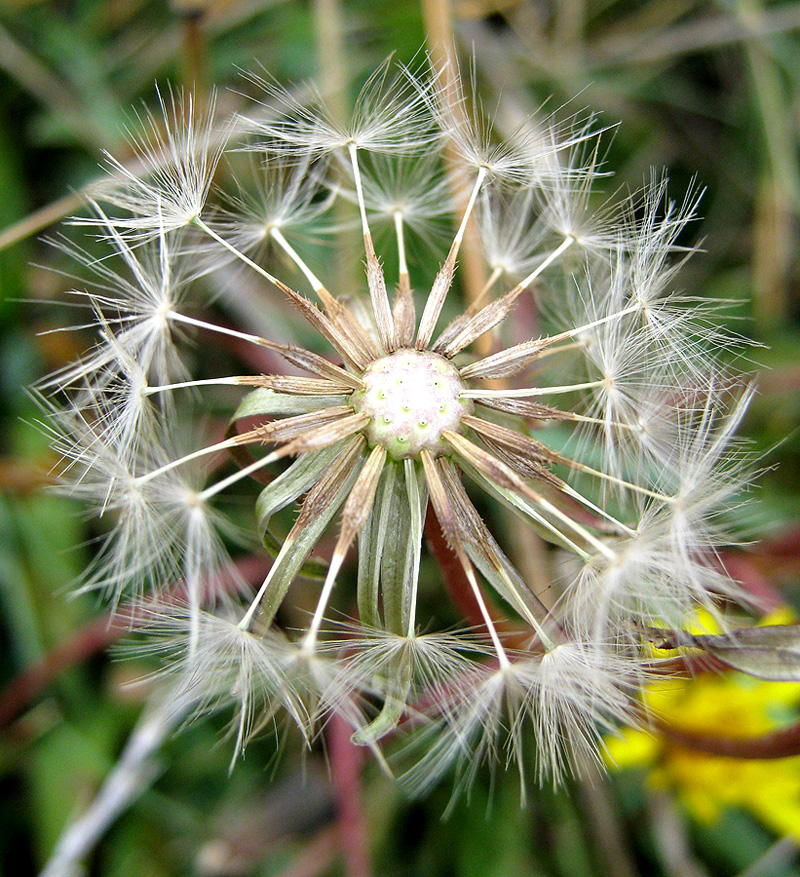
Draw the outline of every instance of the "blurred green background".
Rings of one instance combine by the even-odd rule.
[[[155,85],[171,82],[207,91],[215,85],[225,113],[241,102],[239,70],[261,65],[282,83],[314,77],[346,104],[366,75],[391,52],[405,62],[452,31],[463,59],[474,53],[477,87],[502,133],[545,101],[598,111],[603,124],[617,125],[608,141],[609,188],[637,187],[652,166],[669,168],[672,194],[679,199],[695,177],[706,190],[696,236],[704,248],[680,274],[681,287],[692,294],[739,300],[732,327],[760,344],[744,367],[759,374],[759,395],[744,427],[766,466],[745,526],[761,544],[732,551],[723,559],[755,592],[800,610],[800,235],[800,3],[750,0],[581,0],[413,2],[409,0],[174,0],[3,0],[0,4],[0,646],[0,873],[23,877],[42,869],[66,825],[83,813],[119,756],[147,698],[148,685],[129,686],[148,669],[145,661],[119,661],[107,648],[119,633],[95,600],[69,598],[69,588],[90,557],[94,527],[71,502],[43,492],[52,462],[46,440],[30,424],[38,414],[25,388],[75,355],[87,340],[78,333],[41,333],[76,320],[62,302],[73,281],[58,271],[77,270],[41,238],[81,207],[81,189],[98,177],[104,149],[124,160],[132,106],[155,104]],[[105,877],[191,875],[454,875],[458,877],[694,875],[800,875],[800,759],[762,763],[746,782],[764,787],[787,817],[782,823],[754,806],[725,806],[704,815],[687,799],[685,777],[671,772],[667,750],[594,782],[574,783],[562,792],[530,790],[527,809],[519,809],[519,785],[513,776],[482,774],[472,793],[442,821],[452,788],[443,787],[425,801],[412,801],[368,763],[348,787],[362,805],[347,813],[323,747],[304,754],[290,737],[279,760],[274,740],[257,741],[231,773],[223,718],[194,724],[164,746],[140,795],[107,832],[86,862],[88,873]],[[343,838],[366,839],[370,863],[340,852]],[[722,802],[733,780],[728,764],[705,791]],[[797,720],[797,697],[780,703],[782,721]]]

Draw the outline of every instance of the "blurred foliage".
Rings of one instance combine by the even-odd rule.
[[[82,343],[70,334],[38,334],[72,321],[61,297],[71,284],[62,255],[40,238],[54,222],[81,208],[80,188],[97,177],[104,149],[124,159],[132,107],[154,104],[154,83],[174,82],[206,91],[215,85],[225,111],[236,109],[242,87],[237,71],[259,64],[280,81],[335,80],[329,59],[344,65],[337,75],[356,83],[390,52],[410,63],[426,38],[422,9],[408,0],[319,0],[172,0],[5,0],[0,6],[0,638],[0,704],[8,706],[10,684],[60,646],[63,664],[32,698],[22,697],[0,733],[0,873],[22,877],[42,867],[66,824],[84,809],[121,752],[150,686],[128,684],[148,667],[114,660],[103,647],[72,661],[91,635],[104,640],[93,601],[69,598],[69,587],[90,556],[93,528],[70,502],[41,493],[50,463],[46,441],[27,424],[38,416],[24,388],[73,356]],[[668,166],[678,200],[695,176],[706,189],[701,235],[705,252],[690,261],[680,279],[686,289],[740,303],[730,317],[738,331],[764,345],[743,362],[748,372],[763,368],[760,394],[746,427],[766,466],[751,532],[770,537],[762,550],[735,552],[744,576],[799,606],[800,388],[800,166],[800,3],[751,0],[453,0],[455,36],[465,59],[474,51],[477,83],[500,128],[509,130],[542,102],[600,111],[602,124],[619,125],[608,139],[609,188],[636,188],[651,166]],[[654,795],[630,772],[558,793],[532,790],[523,811],[516,777],[486,774],[442,822],[452,789],[440,788],[427,801],[411,802],[371,764],[365,768],[363,792],[374,874],[472,877],[725,874],[800,875],[796,852],[743,812],[726,811],[721,821],[702,825],[691,821],[673,798]],[[257,741],[230,774],[222,721],[211,720],[187,728],[163,749],[159,776],[98,844],[88,871],[101,876],[344,874],[337,848],[334,799],[323,748],[303,754],[293,739]],[[746,870],[763,856],[761,871]]]

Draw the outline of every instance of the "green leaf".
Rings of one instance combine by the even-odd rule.
[[[267,388],[257,388],[245,396],[231,419],[234,422],[245,417],[305,414],[319,409],[339,406],[347,404],[348,396],[310,396],[279,393]]]
[[[317,512],[297,534],[293,540],[284,542],[270,572],[268,579],[269,584],[261,602],[262,614],[260,620],[265,625],[270,624],[293,580],[304,569],[303,565],[335,513],[341,506],[353,485],[361,468],[357,463],[334,489],[324,503],[320,503]]]
[[[342,450],[344,441],[321,450],[303,454],[263,489],[256,502],[256,516],[260,535],[263,540],[268,532],[270,519],[276,512],[290,504],[312,487]]]
[[[262,491],[256,502],[256,515],[259,532],[262,543],[275,558],[280,552],[282,540],[269,529],[270,519],[276,512],[293,502],[314,485],[340,452],[345,443],[341,442],[323,450],[302,455]],[[303,564],[298,573],[306,578],[317,579],[324,579],[328,566],[327,562],[320,558],[311,558]]]
[[[394,485],[398,475],[398,464],[387,460],[376,493],[371,511],[359,536],[357,591],[357,598],[360,620],[366,625],[377,628],[381,626],[378,609],[381,561],[390,518],[391,506],[394,495]]]
[[[0,202],[3,208],[0,229],[4,228],[25,215],[30,198],[25,184],[21,158],[18,149],[19,139],[8,135],[13,126],[4,118],[0,116]],[[0,316],[6,318],[11,310],[16,308],[16,304],[11,303],[12,299],[24,296],[25,292],[24,277],[26,273],[27,245],[19,245],[0,253]]]
[[[402,635],[406,634],[409,621],[410,598],[417,585],[422,533],[422,510],[427,506],[428,498],[427,488],[419,466],[407,469],[406,475],[416,481],[416,486],[405,478],[394,480],[394,492],[388,515],[387,533],[390,538],[385,541],[380,571],[385,625],[388,630]],[[418,503],[418,508],[412,512],[412,501]]]
[[[413,660],[409,651],[405,650],[398,654],[387,668],[386,689],[384,702],[380,712],[373,721],[353,734],[351,740],[358,746],[372,746],[383,737],[394,730],[408,709],[408,698],[413,679]]]

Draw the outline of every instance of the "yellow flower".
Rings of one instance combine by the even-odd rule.
[[[625,730],[619,737],[606,739],[607,762],[612,769],[621,770],[640,766],[648,768],[648,786],[673,791],[689,812],[699,821],[712,822],[727,808],[740,808],[749,812],[767,827],[782,835],[789,835],[800,841],[800,756],[779,761],[739,759],[711,755],[673,744],[664,737],[638,730]],[[759,736],[798,718],[800,707],[800,684],[761,681],[735,671],[717,675],[705,673],[688,680],[670,679],[650,684],[644,693],[644,702],[651,712],[670,725],[687,731],[745,738]],[[767,624],[785,624],[793,621],[787,610],[763,619]],[[707,617],[698,618],[698,626],[712,633],[714,625]]]

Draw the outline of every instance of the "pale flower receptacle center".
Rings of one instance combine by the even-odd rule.
[[[451,449],[441,437],[444,431],[462,432],[461,417],[474,411],[472,400],[459,398],[466,387],[454,365],[436,353],[411,349],[401,349],[370,364],[361,376],[366,388],[353,394],[352,403],[356,411],[369,414],[371,419],[365,431],[370,446],[382,445],[393,459],[417,458],[423,449],[438,457]]]

